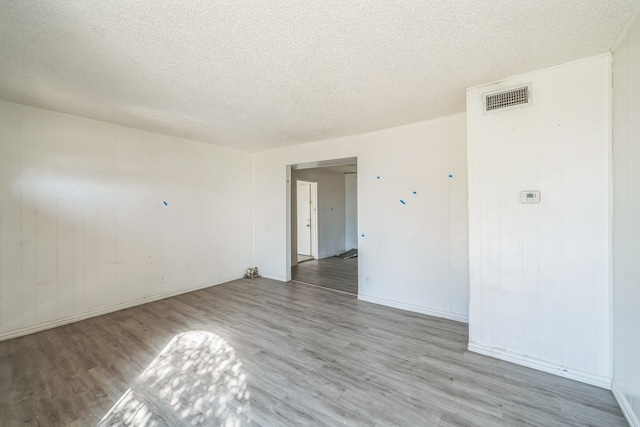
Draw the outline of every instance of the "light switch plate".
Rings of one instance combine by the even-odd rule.
[[[520,197],[521,203],[539,203],[540,201],[540,191],[534,191],[530,190],[528,191],[523,191],[520,193]]]

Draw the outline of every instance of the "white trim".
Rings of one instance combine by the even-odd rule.
[[[553,363],[533,358],[505,350],[487,347],[474,343],[470,342],[468,346],[469,351],[485,355],[541,371],[553,374],[606,389],[611,389],[611,378],[604,376],[593,374],[572,369]]]
[[[630,427],[640,427],[640,420],[635,413],[630,403],[622,391],[618,387],[614,382],[611,388],[612,393],[618,404]]]
[[[607,261],[608,277],[608,356],[609,361],[608,366],[608,374],[613,379],[614,339],[614,269],[613,252],[614,206],[613,155],[613,107],[614,103],[613,76],[613,56],[612,54],[608,64],[608,70],[607,75],[609,80],[607,85],[608,95],[608,145],[608,208],[608,232],[608,257]]]
[[[229,275],[215,280],[194,286],[138,299],[77,315],[62,318],[28,327],[10,331],[0,334],[0,342],[7,340],[61,326],[90,318],[99,316],[132,307],[187,293],[236,280],[242,278],[242,275]]]
[[[292,232],[293,224],[292,189],[293,185],[292,170],[292,165],[286,165],[285,168],[286,180],[285,203],[285,221],[286,225],[285,232],[285,265],[286,279],[290,276],[293,263],[293,251]],[[272,278],[275,280],[280,280],[282,279],[266,276],[268,278]],[[254,254],[256,250],[256,246],[254,244]],[[254,211],[254,222],[256,217]],[[254,226],[254,236],[256,229]],[[297,261],[296,259],[295,265],[297,265]]]
[[[261,277],[278,281],[284,282],[288,282],[291,280],[291,276],[284,276],[273,274],[260,272]]]
[[[463,315],[439,310],[392,300],[362,294],[358,293],[357,299],[363,301],[373,303],[390,307],[437,317],[464,323],[468,323],[468,316]]]
[[[311,256],[315,259],[319,259],[319,250],[318,219],[318,184],[317,180],[314,181],[306,181],[311,183],[310,187],[311,209],[310,215],[311,227]]]

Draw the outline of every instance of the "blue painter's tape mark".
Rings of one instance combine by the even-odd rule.
[[[407,203],[405,201],[401,199],[400,202],[401,203],[404,205]]]
[[[450,173],[448,177],[450,178],[453,178],[453,175],[451,174]]]
[[[168,206],[168,203],[165,201],[163,202],[165,206]]]

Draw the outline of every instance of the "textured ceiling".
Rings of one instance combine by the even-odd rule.
[[[173,1],[0,0],[0,99],[35,106],[250,151],[258,151],[298,143],[369,131],[464,111],[466,87],[608,51],[612,47],[640,0],[457,0],[287,1],[283,0]]]

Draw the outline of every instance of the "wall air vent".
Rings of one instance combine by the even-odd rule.
[[[504,90],[496,91],[484,94],[484,113],[493,113],[526,106],[531,105],[531,84],[528,84]]]

